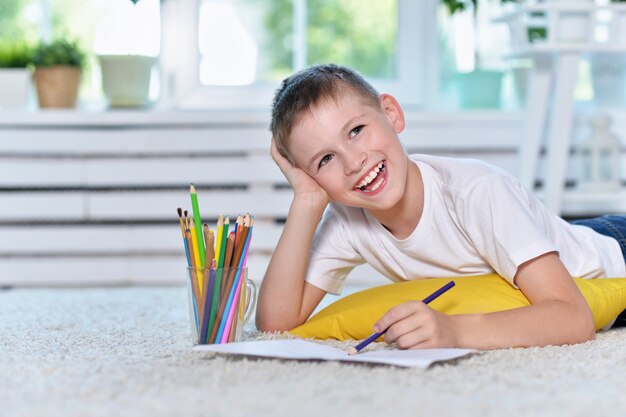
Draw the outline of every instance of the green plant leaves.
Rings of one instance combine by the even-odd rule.
[[[49,44],[40,44],[34,53],[32,61],[35,66],[45,66],[65,65],[83,68],[85,61],[85,54],[76,41],[69,41],[62,39],[58,39]]]

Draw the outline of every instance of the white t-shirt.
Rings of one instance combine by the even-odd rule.
[[[313,239],[306,279],[310,283],[335,295],[342,291],[347,275],[357,265],[367,263],[392,281],[438,277],[471,276],[496,272],[514,286],[513,279],[520,264],[548,252],[556,251],[572,276],[587,278],[626,276],[626,267],[618,242],[585,226],[572,225],[552,213],[516,179],[502,170],[480,161],[431,156],[418,154],[409,157],[420,168],[424,187],[424,204],[422,217],[414,231],[406,239],[398,240],[372,216],[360,208],[348,207],[334,202],[329,205]]]

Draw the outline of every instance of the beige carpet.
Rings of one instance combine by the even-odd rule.
[[[0,416],[14,417],[23,416],[312,416],[432,416],[626,416],[626,330],[613,330],[599,335],[596,341],[577,346],[503,350],[488,352],[448,365],[440,365],[427,370],[321,362],[291,362],[272,360],[239,360],[191,351],[185,292],[184,288],[112,288],[108,289],[20,289],[0,291]],[[250,326],[246,338],[271,338],[277,335],[260,335]]]

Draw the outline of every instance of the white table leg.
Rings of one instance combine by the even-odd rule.
[[[557,70],[555,74],[555,92],[552,104],[551,117],[547,140],[547,165],[546,169],[544,202],[551,211],[557,214],[561,213],[562,199],[565,184],[566,166],[570,150],[571,137],[573,128],[574,108],[574,90],[578,73],[578,68],[581,56],[579,52],[561,52],[558,57]]]
[[[544,54],[535,56],[529,84],[529,92],[526,105],[526,122],[520,145],[519,178],[523,185],[532,191],[534,187],[535,178],[537,173],[537,167],[540,154],[540,149],[544,136],[547,117],[549,110],[548,103],[549,105],[552,69],[552,57]]]

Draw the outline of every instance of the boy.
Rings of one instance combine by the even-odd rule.
[[[598,233],[588,226],[569,224],[551,213],[510,175],[479,161],[406,154],[397,136],[405,127],[403,111],[393,96],[378,93],[354,71],[337,65],[318,65],[302,71],[284,80],[274,99],[271,128],[273,136],[271,155],[294,189],[294,196],[285,226],[262,283],[257,310],[257,327],[264,331],[288,330],[304,322],[327,292],[340,293],[349,270],[365,261],[393,281],[433,277],[468,276],[497,272],[512,285],[521,289],[532,305],[512,310],[485,314],[447,316],[418,301],[404,303],[389,310],[375,325],[373,331],[387,330],[385,340],[402,348],[466,347],[482,349],[580,343],[595,338],[592,313],[571,277],[626,277],[625,249],[626,216],[609,216],[588,224],[610,224]]]

